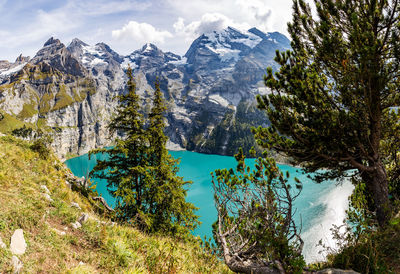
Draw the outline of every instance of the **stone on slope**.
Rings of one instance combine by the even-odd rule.
[[[78,203],[74,202],[71,202],[71,207],[74,207],[80,210],[81,210],[81,208]]]
[[[43,193],[44,198],[48,201],[51,202],[55,201],[50,197],[50,195],[46,193],[45,193]]]
[[[71,223],[71,225],[74,229],[78,229],[82,227],[80,226],[82,226],[80,222],[76,221],[75,223]]]
[[[23,269],[23,263],[17,258],[19,257],[13,256],[12,255],[12,259],[11,261],[13,269],[13,272],[14,274],[21,273],[22,267]]]
[[[42,185],[41,184],[40,189],[45,193],[50,194],[50,192],[48,188],[46,187],[48,186]]]
[[[11,239],[10,249],[13,254],[17,255],[21,255],[25,253],[27,246],[26,242],[24,238],[23,231],[22,229],[17,229],[12,236]]]
[[[7,248],[6,244],[2,241],[1,236],[0,239],[0,248],[5,249]]]
[[[89,218],[89,215],[87,213],[83,213],[78,219],[78,222],[81,224],[85,223]]]
[[[65,236],[66,234],[66,232],[65,231],[61,231],[56,228],[52,228],[53,231],[57,234],[61,236]]]

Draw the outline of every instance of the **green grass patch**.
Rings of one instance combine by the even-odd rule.
[[[20,119],[24,119],[29,118],[33,116],[39,112],[37,110],[35,104],[31,103],[32,104],[25,104],[24,103],[22,111],[16,116]]]
[[[1,113],[4,117],[0,122],[0,132],[4,133],[8,133],[15,129],[23,127],[25,125],[29,127],[31,125],[27,123],[25,123],[19,120],[15,117],[9,114],[3,112]]]
[[[55,104],[52,110],[56,110],[64,108],[74,103],[74,101],[71,97],[71,96],[67,94],[66,87],[63,83],[61,86],[60,84],[60,88],[58,92],[55,97]]]
[[[209,273],[229,273],[227,267],[213,255],[206,253],[195,239],[190,239],[185,242],[178,239],[156,235],[146,235],[129,225],[111,225],[111,220],[98,214],[97,208],[92,201],[73,191],[66,185],[66,174],[68,170],[52,153],[48,159],[43,159],[34,151],[30,150],[31,144],[10,136],[0,137],[0,199],[1,203],[0,220],[0,236],[9,247],[11,234],[18,228],[22,228],[28,245],[26,253],[20,258],[24,264],[23,273]],[[12,270],[10,264],[12,255],[9,251],[0,249],[0,273],[8,273]],[[71,225],[83,212],[87,213],[92,217],[79,229],[73,229]],[[40,185],[46,185],[54,202],[47,201],[44,197]],[[72,202],[77,202],[82,210],[70,206]],[[64,231],[66,235],[59,235],[60,231]]]

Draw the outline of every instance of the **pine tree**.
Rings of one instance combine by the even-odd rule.
[[[217,222],[213,224],[213,235],[218,248],[228,267],[234,272],[247,273],[301,273],[305,263],[301,254],[303,246],[303,241],[294,222],[294,201],[300,193],[302,186],[301,182],[295,178],[296,191],[289,185],[289,173],[283,174],[277,166],[275,160],[264,153],[264,158],[257,158],[253,168],[246,165],[245,157],[241,147],[235,156],[237,163],[236,172],[232,169],[214,170],[212,182],[215,194],[214,198],[218,216]]]
[[[153,106],[149,115],[149,127],[147,131],[149,138],[150,149],[149,154],[150,158],[149,162],[152,169],[153,184],[149,190],[150,210],[153,220],[151,229],[153,232],[160,231],[175,234],[188,231],[194,229],[198,224],[197,217],[194,213],[195,208],[192,204],[185,201],[186,193],[186,188],[193,182],[183,181],[182,177],[177,176],[179,161],[174,159],[167,151],[166,146],[167,138],[164,133],[165,124],[164,119],[164,114],[166,109],[162,93],[161,92],[158,80],[155,85],[155,90],[153,102]]]
[[[388,198],[388,178],[384,163],[388,157],[383,153],[381,145],[387,131],[399,136],[399,129],[393,130],[389,126],[398,123],[398,115],[389,115],[391,108],[399,106],[400,100],[399,92],[400,40],[400,1],[354,0],[315,0],[318,19],[313,18],[311,8],[302,0],[293,0],[293,22],[287,26],[292,40],[292,51],[278,53],[275,60],[282,66],[275,75],[269,67],[264,82],[272,91],[271,95],[258,97],[259,108],[266,110],[272,125],[268,128],[260,128],[255,131],[260,144],[291,157],[296,164],[303,164],[307,172],[314,172],[321,168],[327,168],[314,177],[317,181],[341,178],[351,175],[356,182],[365,184],[367,192],[373,196],[368,206],[376,212],[376,217],[380,226],[384,226],[391,214],[390,202]],[[348,170],[356,170],[353,174]]]
[[[133,77],[131,68],[128,68],[127,74],[128,78],[127,86],[128,92],[117,97],[120,103],[116,110],[116,114],[108,126],[112,137],[115,133],[123,134],[123,138],[115,138],[115,147],[109,148],[97,149],[90,152],[89,156],[98,153],[103,153],[107,155],[106,160],[100,160],[91,172],[90,175],[94,177],[107,180],[107,187],[110,193],[116,200],[116,207],[117,217],[123,221],[133,221],[146,222],[145,215],[146,211],[145,206],[145,195],[148,188],[149,176],[147,170],[147,142],[145,135],[143,121],[143,116],[139,111],[139,97],[135,91],[136,86]]]
[[[179,162],[170,156],[166,148],[167,138],[163,131],[165,127],[163,115],[166,109],[158,82],[156,85],[153,106],[149,115],[149,125],[146,129],[143,116],[139,111],[139,97],[136,93],[132,71],[129,67],[127,73],[129,79],[127,83],[128,93],[118,96],[120,104],[117,109],[116,114],[109,125],[111,135],[118,133],[124,137],[115,139],[115,147],[93,150],[88,154],[102,153],[106,154],[107,158],[98,162],[91,172],[91,176],[107,180],[107,187],[112,196],[116,199],[116,209],[117,217],[122,221],[132,222],[139,228],[148,232],[160,232],[166,234],[183,235],[187,233],[198,225],[197,217],[194,213],[195,208],[192,204],[185,201],[186,195],[185,186],[191,184],[176,175],[179,170],[177,166]]]

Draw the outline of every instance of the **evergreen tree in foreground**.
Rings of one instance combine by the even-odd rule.
[[[280,71],[274,74],[269,67],[264,82],[273,92],[269,95],[258,98],[259,107],[266,110],[272,126],[268,128],[257,128],[256,135],[260,144],[289,156],[298,164],[303,164],[307,172],[314,172],[321,168],[328,168],[314,177],[318,182],[327,179],[343,178],[350,175],[345,171],[354,170],[353,181],[366,186],[365,194],[371,197],[367,206],[373,211],[380,226],[384,226],[390,217],[391,209],[389,198],[389,179],[385,165],[388,160],[388,152],[383,149],[384,136],[390,131],[392,135],[399,136],[399,116],[390,109],[400,106],[400,73],[400,1],[354,0],[315,0],[318,18],[314,19],[309,5],[302,0],[293,0],[293,21],[288,28],[292,41],[292,51],[277,53],[276,60],[281,66]]]
[[[116,110],[116,114],[111,121],[108,127],[112,136],[116,133],[125,135],[123,139],[119,138],[115,138],[115,146],[111,148],[105,148],[93,150],[88,154],[105,153],[108,159],[98,161],[97,164],[91,172],[90,176],[107,180],[107,187],[110,193],[116,199],[116,208],[117,216],[121,221],[142,220],[145,213],[144,201],[144,196],[148,187],[148,179],[146,152],[147,148],[142,115],[139,111],[139,97],[135,91],[135,85],[132,74],[132,70],[129,67],[127,73],[129,79],[127,83],[128,92],[117,97],[120,103]]]
[[[213,226],[213,235],[219,251],[228,267],[234,272],[247,273],[301,273],[305,263],[301,254],[303,246],[303,241],[299,234],[299,230],[294,222],[294,201],[300,193],[302,186],[301,182],[295,178],[295,189],[289,182],[289,173],[283,174],[279,169],[274,159],[264,153],[264,158],[259,157],[252,168],[246,165],[244,153],[241,147],[235,157],[237,161],[237,170],[230,169],[214,170],[213,177],[214,198],[218,216],[217,222]]]
[[[120,103],[116,111],[116,115],[112,119],[109,126],[111,136],[118,132],[124,138],[115,138],[115,147],[109,148],[97,149],[90,152],[89,156],[98,153],[103,153],[107,155],[106,160],[99,160],[90,175],[94,177],[107,180],[107,187],[110,193],[116,200],[116,215],[119,220],[129,222],[146,231],[168,233],[185,233],[197,226],[197,216],[193,213],[196,208],[191,204],[185,201],[186,191],[183,187],[190,182],[185,182],[176,175],[178,171],[177,162],[168,153],[165,146],[167,139],[163,132],[165,126],[162,116],[165,110],[161,92],[157,83],[153,106],[150,116],[150,126],[146,130],[143,116],[139,111],[139,97],[136,93],[132,70],[128,68],[128,80],[127,84],[128,92],[117,97]]]
[[[166,148],[166,143],[168,139],[164,133],[165,124],[164,119],[164,114],[166,110],[165,103],[160,88],[158,80],[155,85],[155,90],[153,102],[153,106],[149,115],[149,127],[147,131],[150,146],[149,149],[149,163],[151,167],[151,173],[152,183],[148,193],[149,197],[149,212],[152,217],[152,223],[151,227],[152,231],[168,231],[174,234],[182,230],[193,230],[199,223],[197,220],[198,216],[194,215],[195,206],[185,201],[186,193],[185,186],[193,183],[188,181],[183,181],[182,177],[177,176],[179,161],[174,159],[168,152]]]

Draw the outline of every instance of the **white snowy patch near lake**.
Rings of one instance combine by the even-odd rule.
[[[307,230],[300,234],[304,242],[303,254],[307,263],[326,260],[326,253],[319,254],[320,251],[323,251],[320,246],[316,246],[320,239],[326,245],[336,250],[337,244],[333,238],[331,230],[333,224],[339,226],[343,224],[343,221],[346,217],[346,211],[348,208],[348,198],[351,194],[354,188],[350,181],[346,181],[341,185],[337,186],[330,191],[320,197],[312,206],[323,206],[325,209],[323,215],[315,219],[315,223]]]
[[[214,94],[214,95],[209,96],[209,101],[214,103],[217,104],[222,105],[224,107],[228,107],[229,103],[229,102],[218,94]]]
[[[259,94],[262,95],[267,95],[271,94],[271,89],[267,87],[258,87],[257,89]]]
[[[24,63],[23,63],[19,65],[14,67],[7,70],[0,70],[0,75],[3,76],[7,76],[19,71],[28,63],[26,62]]]

